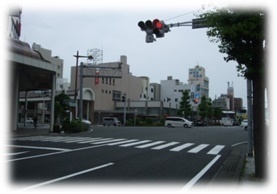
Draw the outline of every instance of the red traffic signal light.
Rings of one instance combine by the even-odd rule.
[[[166,33],[171,30],[169,30],[169,26],[166,25],[163,21],[158,19],[154,19],[153,21],[149,20],[148,20],[145,22],[142,21],[138,22],[138,26],[139,26],[141,30],[146,32],[146,42],[149,43],[155,41],[154,34],[155,34],[157,39],[158,38],[164,37],[164,33]]]
[[[163,23],[159,20],[157,19],[156,19],[152,21],[154,22],[153,23],[154,27],[160,29],[164,27]]]

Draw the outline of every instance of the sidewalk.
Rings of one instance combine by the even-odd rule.
[[[35,128],[32,126],[25,126],[27,127],[22,126],[17,128],[19,129],[17,130],[12,131],[9,135],[12,137],[25,136],[39,135],[48,134],[49,134],[49,127],[45,128],[47,127],[43,127],[37,126],[39,127]]]
[[[236,146],[232,149],[231,153],[224,162],[213,179],[211,183],[211,185],[221,184],[222,183],[232,185],[236,185],[240,187],[248,186],[256,184],[263,184],[264,182],[255,177],[255,164],[254,157],[248,157],[247,154],[247,144],[242,144],[237,146]]]

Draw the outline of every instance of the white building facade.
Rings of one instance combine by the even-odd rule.
[[[200,103],[201,98],[204,94],[208,99],[209,97],[209,79],[206,75],[205,70],[205,68],[198,65],[197,64],[194,68],[190,68],[189,71],[189,77],[188,82],[190,85],[194,85],[195,87],[194,91],[195,91],[193,95],[194,95],[194,99]]]
[[[173,77],[168,75],[167,80],[161,80],[161,87],[160,91],[161,93],[160,97],[161,101],[170,103],[171,107],[172,108],[179,109],[179,105],[184,91],[189,91],[190,96],[193,86],[191,85],[185,84],[177,79],[173,79]]]

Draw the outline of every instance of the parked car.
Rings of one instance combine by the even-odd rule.
[[[242,127],[246,132],[247,130],[248,124],[248,120],[246,119],[244,119],[241,123],[240,127]]]
[[[196,126],[207,126],[207,122],[206,122],[203,120],[197,120],[195,123]]]
[[[121,124],[119,120],[115,117],[104,117],[103,120],[103,126],[120,126]]]
[[[168,127],[191,127],[193,126],[193,122],[186,119],[182,117],[167,117],[165,121],[165,126]]]
[[[83,119],[82,118],[82,123],[89,125],[91,125],[91,122],[89,120]]]
[[[26,121],[27,124],[33,124],[34,122],[32,118],[27,118]]]

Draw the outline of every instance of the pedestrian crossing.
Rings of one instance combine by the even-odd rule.
[[[179,152],[183,151],[192,154],[200,153],[205,153],[209,155],[217,155],[227,146],[223,145],[219,145],[201,144],[190,143],[186,142],[185,143],[173,141],[172,142],[162,141],[149,140],[131,139],[121,138],[87,137],[83,137],[61,136],[32,136],[30,137],[20,137],[14,138],[11,140],[28,141],[54,142],[64,143],[87,144],[99,145],[112,146],[118,146],[124,148],[129,147],[133,147],[137,149],[165,150],[167,150],[170,152]]]

